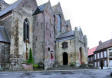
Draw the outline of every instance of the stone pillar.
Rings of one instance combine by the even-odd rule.
[[[83,64],[87,64],[87,55],[86,48],[84,46],[82,49],[82,58]]]
[[[75,51],[74,49],[75,53],[75,60],[76,66],[80,66],[79,55],[79,44],[78,39],[79,41],[79,34],[78,29],[79,28],[75,27],[75,31],[74,35],[75,33],[74,40],[74,44],[77,46],[74,46]]]

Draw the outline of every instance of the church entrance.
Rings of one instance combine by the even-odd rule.
[[[68,55],[65,51],[63,54],[63,65],[67,65],[68,63]]]
[[[79,49],[80,53],[79,54],[80,64],[82,64],[82,48],[80,47]]]

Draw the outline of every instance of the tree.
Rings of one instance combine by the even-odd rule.
[[[30,47],[29,53],[29,57],[27,63],[29,64],[33,64],[34,60],[33,61],[32,50]]]

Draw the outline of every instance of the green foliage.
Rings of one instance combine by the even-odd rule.
[[[38,65],[39,68],[44,68],[44,66],[43,62],[39,62]]]
[[[35,68],[38,68],[38,64],[33,64],[34,69]]]
[[[34,62],[32,54],[32,49],[30,47],[29,56],[29,57],[27,61],[28,64],[33,64]]]
[[[75,66],[76,65],[73,61],[72,63],[71,61],[70,66]]]

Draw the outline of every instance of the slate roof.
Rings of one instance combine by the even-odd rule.
[[[0,42],[6,42],[10,43],[10,41],[7,33],[4,26],[0,26]]]
[[[74,31],[69,31],[71,32],[67,32],[62,34],[55,38],[58,38],[56,39],[64,38],[72,36],[74,36]]]
[[[19,0],[14,3],[10,5],[5,9],[1,11],[0,12],[0,16],[2,16],[7,13],[11,11],[17,7],[20,3],[22,0]]]
[[[104,42],[103,42],[96,48],[96,52],[97,51],[111,47],[112,47],[112,39],[109,40]]]

